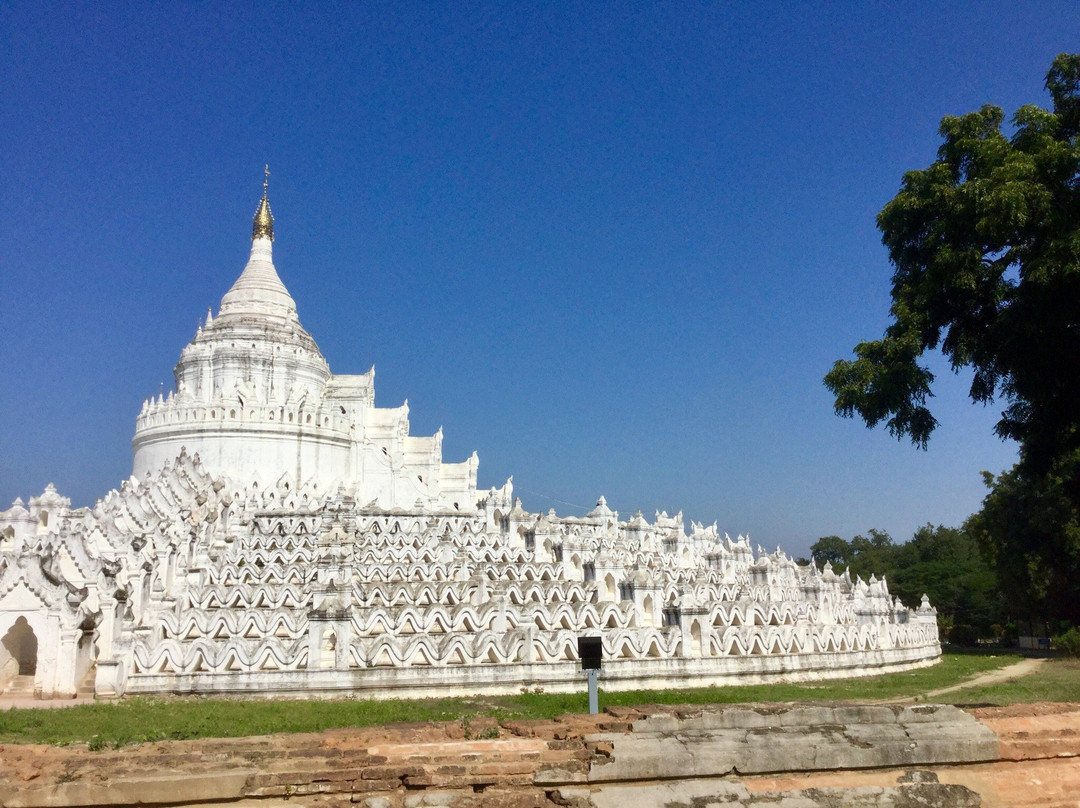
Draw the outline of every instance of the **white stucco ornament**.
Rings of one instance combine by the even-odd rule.
[[[373,370],[358,376],[333,375],[273,265],[274,222],[264,184],[246,267],[179,356],[173,392],[146,400],[135,422],[133,475],[91,509],[75,509],[53,489],[0,513],[0,688],[28,680],[41,697],[73,695],[80,686],[101,696],[154,692],[251,694],[405,696],[581,689],[576,638],[584,634],[603,637],[604,687],[610,690],[852,676],[932,664],[940,655],[935,612],[926,600],[914,611],[890,597],[884,578],[866,583],[751,548],[750,543],[664,513],[622,521],[602,497],[583,519],[527,512],[513,495],[512,479],[499,489],[477,491],[477,456],[451,464],[442,460],[442,435],[410,436],[407,407],[376,407]]]

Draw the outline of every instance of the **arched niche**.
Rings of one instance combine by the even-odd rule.
[[[16,675],[22,676],[35,675],[37,670],[38,644],[38,638],[24,616],[20,616],[0,640],[3,651],[0,659],[13,660],[18,669]]]
[[[326,628],[321,635],[320,652],[320,667],[325,668],[334,668],[336,663],[337,637],[336,632],[331,628]]]

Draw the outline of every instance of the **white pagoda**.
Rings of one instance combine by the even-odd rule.
[[[145,402],[136,422],[133,475],[140,479],[160,471],[185,449],[197,453],[206,472],[245,484],[307,486],[325,491],[343,488],[357,502],[369,508],[475,512],[477,457],[455,464],[442,463],[442,435],[416,437],[409,435],[408,406],[380,408],[374,406],[374,369],[361,376],[333,375],[311,335],[301,326],[293,299],[282,283],[272,262],[273,219],[265,189],[255,217],[250,257],[241,275],[222,299],[217,317],[209,314],[175,367],[175,393]]]
[[[90,509],[75,509],[52,488],[0,513],[0,689],[31,691],[42,697],[169,693],[389,697],[581,689],[576,640],[583,635],[603,638],[603,685],[609,691],[866,675],[933,664],[940,657],[936,613],[926,600],[914,611],[890,596],[885,579],[864,581],[751,548],[748,541],[662,513],[623,520],[602,499],[583,519],[526,512],[511,485],[477,492],[477,456],[456,464],[442,462],[442,436],[410,436],[407,407],[375,407],[373,370],[361,376],[333,376],[272,264],[273,222],[264,182],[246,267],[179,357],[173,393],[146,401],[135,423],[133,476]]]

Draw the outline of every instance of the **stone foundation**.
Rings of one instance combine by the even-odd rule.
[[[557,720],[498,723],[490,719],[256,738],[158,743],[114,751],[8,745],[0,749],[0,807],[13,808],[46,806],[193,805],[224,803],[253,808],[360,805],[369,808],[496,808],[672,806],[782,806],[788,808],[887,806],[1076,806],[1080,791],[1080,704],[963,711],[950,706],[734,706],[726,708],[610,709],[600,716],[567,716]]]

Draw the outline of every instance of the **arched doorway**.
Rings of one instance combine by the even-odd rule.
[[[332,628],[327,628],[322,635],[320,659],[320,666],[324,668],[334,668],[336,664],[336,655],[337,639],[336,634]]]
[[[34,675],[36,671],[38,648],[38,640],[33,630],[28,623],[25,617],[20,616],[0,641],[8,655],[18,663],[18,676]]]

